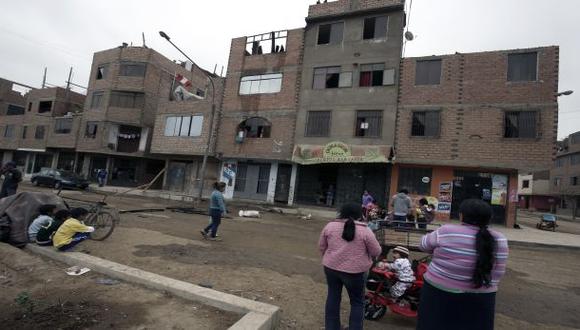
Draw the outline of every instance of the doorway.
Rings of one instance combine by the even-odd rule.
[[[288,203],[289,198],[290,180],[291,182],[292,165],[286,164],[279,164],[276,183],[275,196],[275,202],[284,203]]]
[[[271,164],[242,163],[238,163],[238,171],[236,175],[236,181],[234,191],[234,198],[257,200],[266,200],[268,191],[270,171]]]

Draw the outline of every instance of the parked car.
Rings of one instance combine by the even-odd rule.
[[[32,175],[31,179],[31,183],[36,186],[45,186],[52,187],[56,189],[67,188],[81,189],[85,189],[89,187],[89,182],[76,174],[72,172],[47,168],[43,168],[37,173]]]

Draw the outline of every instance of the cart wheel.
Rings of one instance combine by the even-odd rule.
[[[383,305],[373,304],[371,302],[370,298],[367,297],[365,300],[364,309],[364,315],[365,319],[375,321],[380,319],[385,315],[387,311],[387,307]]]

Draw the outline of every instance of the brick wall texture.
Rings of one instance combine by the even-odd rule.
[[[396,152],[397,162],[406,163],[503,168],[526,170],[540,170],[549,168],[554,154],[557,135],[557,103],[559,47],[546,47],[526,50],[501,51],[450,55],[425,58],[407,58],[402,61],[400,78],[399,107],[397,122]],[[537,137],[530,139],[504,138],[504,111],[520,111],[523,110],[538,110]],[[518,52],[538,52],[538,80],[529,82],[507,82],[508,54]],[[440,110],[440,136],[433,138],[411,136],[412,112],[421,110]],[[442,59],[442,73],[440,85],[415,86],[415,73],[416,61],[422,59]]]
[[[325,16],[339,15],[351,12],[375,9],[396,6],[402,6],[406,2],[403,0],[338,0],[336,1],[331,1],[324,3],[316,4],[309,6],[308,18],[313,18]]]

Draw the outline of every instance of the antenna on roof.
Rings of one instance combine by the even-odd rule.
[[[224,66],[222,64],[221,70],[220,77],[223,77]]]
[[[218,66],[217,62],[214,67],[213,74],[216,74],[217,68],[217,64]]]
[[[147,48],[146,44],[145,35],[143,31],[142,33],[142,37],[143,47],[146,48]]]

